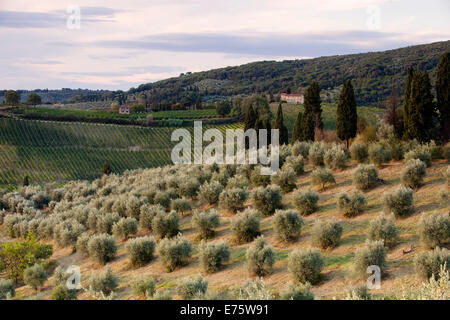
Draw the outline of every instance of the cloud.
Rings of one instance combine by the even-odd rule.
[[[0,11],[0,26],[10,28],[52,28],[65,26],[69,15],[66,11],[58,10],[57,11],[47,12],[8,11]],[[106,7],[81,7],[80,10],[81,16],[83,23],[107,22],[111,22],[115,14],[121,12],[125,11]]]
[[[133,40],[110,40],[98,41],[92,44],[100,47],[111,48],[167,51],[172,52],[211,52],[229,54],[248,54],[262,56],[313,56],[330,55],[359,52],[367,50],[382,50],[388,48],[399,47],[411,44],[402,40],[397,40],[399,35],[394,33],[386,33],[371,31],[346,31],[344,32],[305,34],[294,34],[260,33],[256,32],[239,34],[240,33],[170,33],[146,36]]]
[[[8,11],[0,11],[0,26],[4,27],[15,28],[49,28],[64,24],[66,20],[63,16],[53,13],[30,12]]]

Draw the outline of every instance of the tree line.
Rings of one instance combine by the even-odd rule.
[[[433,96],[431,82],[427,71],[417,67],[416,71],[412,66],[408,67],[406,85],[402,108],[398,103],[398,98],[395,88],[392,89],[391,97],[383,118],[385,122],[393,126],[396,137],[406,139],[415,139],[421,142],[426,142],[432,140],[437,140],[443,143],[447,142],[450,136],[450,51],[441,55],[437,70],[437,75],[435,87],[436,91],[436,101]],[[314,80],[307,88],[304,99],[304,111],[298,113],[292,132],[291,143],[298,141],[313,141],[318,138],[323,131],[323,123],[319,84]],[[336,133],[339,139],[346,142],[347,148],[351,139],[356,138],[358,118],[355,95],[351,80],[347,80],[344,84],[339,96],[336,114]],[[279,104],[275,120],[271,122],[270,113],[261,108],[261,101],[259,105],[252,103],[245,108],[245,129],[280,129],[280,144],[289,144],[288,130],[283,122],[282,103]],[[271,141],[269,136],[267,141]]]

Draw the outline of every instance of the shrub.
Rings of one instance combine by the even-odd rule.
[[[75,300],[77,299],[76,294],[76,290],[72,290],[68,288],[65,284],[58,284],[52,291],[51,296],[51,300]]]
[[[293,156],[297,156],[301,155],[303,158],[307,158],[309,154],[309,151],[310,145],[308,142],[304,142],[296,141],[291,147],[291,153]]]
[[[289,156],[290,157],[287,157],[284,166],[283,164],[283,168],[287,167],[291,167],[297,175],[304,173],[304,158],[301,156]]]
[[[300,283],[304,283],[308,282],[312,284],[318,283],[320,279],[320,274],[324,265],[324,260],[319,250],[317,249],[308,248],[303,250],[297,249],[293,250],[289,255],[288,262],[288,269],[292,274],[295,280]]]
[[[444,159],[449,160],[450,160],[450,142],[449,142],[443,146],[443,150],[442,151]]]
[[[6,280],[0,279],[0,300],[5,300],[3,299],[11,298],[15,296],[15,285],[13,280]]]
[[[220,193],[222,192],[224,188],[222,184],[220,182],[216,181],[211,181],[211,182],[203,184],[199,189],[199,199],[204,202],[210,204],[214,204],[218,202]]]
[[[150,237],[142,237],[138,238],[129,240],[126,244],[126,249],[132,266],[134,267],[138,266],[142,266],[152,260],[155,249],[156,243],[154,239]]]
[[[379,240],[383,241],[384,245],[388,247],[393,247],[397,243],[399,231],[395,223],[395,217],[392,213],[389,217],[383,214],[380,214],[377,218],[369,222],[367,234],[368,239],[374,241],[379,241]]]
[[[263,236],[258,236],[251,245],[246,251],[247,267],[250,273],[255,274],[259,276],[264,276],[271,273],[272,271],[275,260],[275,254],[273,248],[267,241]]]
[[[154,217],[158,214],[164,214],[165,212],[164,208],[163,207],[159,205],[153,206],[147,205],[143,205],[140,210],[140,214],[139,223],[141,228],[149,230],[152,230],[152,222]]]
[[[296,186],[295,181],[296,183],[296,175],[294,171],[291,167],[288,166],[280,170],[275,174],[271,176],[271,182],[274,184],[278,185],[281,189],[283,193],[287,193],[292,191]]]
[[[391,154],[393,160],[402,160],[404,157],[405,150],[405,146],[403,142],[397,139],[393,140],[388,140],[386,143],[386,147],[389,151]]]
[[[179,195],[183,197],[192,198],[196,197],[200,187],[200,184],[197,178],[191,178],[181,182],[178,189],[179,191]]]
[[[38,287],[42,286],[44,282],[48,279],[48,276],[44,269],[41,265],[37,264],[34,265],[29,267],[24,270],[23,277],[24,283],[32,287],[37,291]]]
[[[392,158],[391,154],[388,149],[386,149],[382,144],[378,144],[374,143],[369,146],[368,154],[369,152],[369,158],[371,162],[372,163],[379,167],[381,167],[385,162],[389,162]]]
[[[354,192],[349,195],[345,193],[342,193],[337,196],[337,201],[338,207],[341,213],[346,217],[354,217],[359,214],[363,211],[367,203],[365,196],[360,192]]]
[[[65,285],[70,276],[70,274],[65,271],[62,267],[59,266],[55,268],[53,275],[53,285],[56,286],[60,285],[61,284]]]
[[[168,290],[157,290],[153,297],[153,300],[172,300],[172,295],[170,291]]]
[[[155,285],[155,281],[151,278],[147,279],[141,279],[134,281],[131,285],[132,288],[135,295],[140,296],[144,296],[148,299],[154,296],[154,295],[156,291]]]
[[[4,272],[7,277],[14,280],[17,284],[18,280],[22,278],[24,270],[28,267],[33,265],[36,263],[40,263],[51,256],[53,251],[52,249],[52,245],[42,244],[38,243],[34,235],[30,234],[27,237],[26,241],[11,241],[0,244],[0,269],[2,273]]]
[[[401,173],[401,181],[403,185],[407,187],[416,188],[422,185],[424,178],[426,175],[426,167],[425,163],[418,159],[410,159],[405,165]]]
[[[309,189],[307,191],[297,190],[294,192],[293,197],[293,203],[301,215],[305,215],[303,216],[309,215],[318,210],[318,206],[317,204],[319,200],[319,195],[315,192]]]
[[[283,300],[314,300],[314,294],[311,290],[311,286],[309,283],[297,285],[292,282],[290,282],[280,293],[280,299]]]
[[[175,199],[171,200],[171,210],[175,210],[173,211],[179,212],[183,215],[188,212],[192,210],[192,206],[188,200],[184,198],[178,198],[180,199]]]
[[[365,163],[367,160],[369,155],[368,152],[368,148],[366,144],[358,143],[357,144],[356,142],[351,145],[350,150],[351,158],[355,161],[359,163]]]
[[[128,217],[135,218],[137,219],[138,218],[140,213],[141,201],[135,196],[131,196],[126,200],[125,205],[125,215]]]
[[[208,281],[199,275],[194,278],[186,278],[181,281],[177,288],[177,293],[183,300],[187,300],[192,299],[197,296],[205,294],[207,290],[208,286]]]
[[[387,214],[391,212],[398,216],[402,217],[409,215],[413,210],[413,195],[414,193],[412,189],[403,187],[400,187],[389,193],[384,193],[383,196],[384,209]]]
[[[332,248],[338,245],[343,232],[343,228],[340,222],[333,219],[323,222],[319,220],[316,221],[313,227],[312,232],[313,243],[323,249]]]
[[[153,218],[152,223],[152,229],[155,234],[160,238],[169,237],[173,237],[179,233],[179,216],[174,210],[169,213],[159,213]]]
[[[268,216],[273,214],[276,209],[282,208],[282,197],[280,187],[274,185],[270,185],[265,188],[261,187],[254,189],[251,194],[250,197],[255,208],[261,212],[264,216]]]
[[[227,184],[227,188],[229,189],[234,188],[240,188],[244,189],[248,187],[249,183],[248,179],[246,176],[242,175],[235,175],[235,176],[229,179]]]
[[[352,179],[353,181],[353,185],[359,190],[367,190],[372,188],[379,182],[378,175],[378,170],[372,165],[368,165],[360,164],[353,173]]]
[[[309,159],[309,163],[315,167],[322,166],[324,165],[324,156],[326,148],[326,144],[321,142],[315,142],[310,146],[309,150],[308,159]]]
[[[250,178],[250,180],[254,187],[255,186],[261,186],[265,187],[270,184],[271,178],[271,176],[269,175],[262,175],[260,174],[261,170],[261,166],[257,166],[252,172]]]
[[[405,154],[404,159],[405,157],[405,162],[408,162],[409,160],[416,159],[420,160],[425,163],[427,167],[431,167],[431,154],[429,148],[425,145],[419,145]]]
[[[247,199],[248,198],[248,194],[244,189],[238,188],[235,188],[231,189],[227,189],[223,191],[222,192],[219,197],[219,207],[223,208],[224,209],[229,210],[235,213],[236,212],[244,207],[244,203]]]
[[[368,266],[374,265],[378,266],[383,274],[384,269],[386,266],[386,250],[383,241],[373,241],[367,240],[364,246],[357,248],[355,252],[354,265],[354,269],[357,275],[364,277],[368,274],[366,272]]]
[[[107,234],[101,234],[99,235],[94,235],[88,242],[88,249],[89,255],[99,262],[105,264],[110,261],[115,257],[117,250],[117,246],[114,237]]]
[[[447,166],[447,168],[445,172],[446,181],[447,183],[447,187],[450,187],[450,166]]]
[[[335,145],[331,148],[326,150],[324,154],[324,163],[327,168],[332,169],[343,169],[346,167],[348,158],[344,148],[340,145]]]
[[[76,251],[80,253],[81,255],[86,256],[88,255],[88,243],[91,238],[91,236],[87,233],[83,233],[78,239],[76,245]]]
[[[181,265],[185,263],[187,259],[191,258],[192,252],[192,244],[187,240],[179,234],[179,235],[171,239],[165,238],[161,240],[157,247],[157,249],[162,260],[166,265],[168,272],[173,271],[176,267]]]
[[[370,294],[366,285],[360,284],[362,285],[360,285],[348,290],[345,297],[344,296],[344,300],[372,300],[371,294]]]
[[[311,184],[312,186],[321,185],[323,190],[325,189],[325,185],[328,183],[334,183],[336,182],[334,177],[332,173],[329,169],[321,168],[317,168],[312,172],[311,177],[312,175]]]
[[[444,248],[436,248],[430,252],[422,252],[415,255],[414,260],[414,266],[416,274],[420,277],[424,279],[428,279],[432,278],[437,279],[440,273],[440,269],[445,266],[447,269],[450,264],[450,251]]]
[[[136,219],[132,218],[121,218],[117,223],[113,225],[113,234],[117,237],[123,237],[121,238],[126,239],[131,235],[135,235],[137,232],[138,227],[138,223]]]
[[[269,289],[261,279],[259,278],[253,280],[248,278],[244,283],[238,290],[236,296],[237,300],[273,300],[275,297],[271,293]]]
[[[218,270],[222,267],[223,263],[229,260],[230,256],[230,249],[228,243],[222,241],[215,243],[205,243],[203,240],[199,247],[199,253],[200,263],[204,271],[210,273],[214,272]]]
[[[112,229],[114,224],[120,220],[120,216],[116,213],[107,213],[97,216],[96,221],[96,231],[100,233],[103,233],[112,234]]]
[[[101,272],[97,274],[93,274],[89,280],[89,284],[91,289],[96,292],[100,292],[107,295],[114,291],[118,286],[119,279],[113,274],[111,267],[107,267],[106,269]]]
[[[54,229],[54,233],[55,239],[59,246],[66,247],[70,246],[74,250],[76,250],[76,246],[77,238],[85,231],[85,227],[74,219],[69,219],[57,224]]]
[[[439,200],[441,204],[441,205],[446,206],[449,204],[450,194],[450,192],[445,189],[441,189],[438,194]]]
[[[232,229],[238,242],[250,242],[260,234],[260,219],[261,221],[260,213],[257,211],[249,208],[244,211],[239,213],[236,217],[232,219]]]
[[[216,209],[212,209],[208,212],[195,212],[192,218],[192,225],[199,229],[200,234],[199,235],[199,239],[208,239],[213,237],[215,232],[214,229],[220,226],[220,215]]]
[[[304,225],[304,221],[296,210],[277,210],[274,217],[272,221],[273,228],[278,238],[284,241],[292,241],[298,238],[300,234],[302,226]]]
[[[419,232],[422,242],[427,246],[433,248],[437,246],[442,247],[450,242],[450,217],[447,212],[447,214],[442,214],[435,212],[428,215],[423,212],[419,221]]]
[[[165,208],[169,208],[171,200],[169,193],[164,191],[157,191],[154,197],[154,204],[158,204]]]
[[[225,187],[227,184],[228,179],[230,178],[230,174],[225,170],[221,170],[218,172],[214,172],[212,176],[211,181],[216,181],[220,183],[221,185]]]

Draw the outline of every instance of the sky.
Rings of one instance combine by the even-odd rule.
[[[411,45],[450,40],[450,0],[209,0],[8,0],[0,0],[0,89],[77,88],[122,90],[189,72],[194,72],[264,60],[302,59],[315,57],[393,49]]]

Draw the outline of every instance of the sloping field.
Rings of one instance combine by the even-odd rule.
[[[263,218],[261,222],[261,234],[273,245],[275,252],[275,265],[272,273],[264,277],[264,282],[275,292],[283,289],[293,276],[287,269],[288,255],[293,249],[314,247],[312,239],[312,227],[317,219],[327,220],[335,218],[341,221],[344,229],[340,243],[336,248],[321,250],[325,263],[320,283],[312,288],[317,299],[325,299],[342,298],[346,290],[365,281],[353,275],[355,250],[364,244],[369,223],[383,212],[382,195],[391,192],[400,186],[399,178],[403,163],[399,162],[391,162],[379,170],[379,177],[385,181],[369,191],[365,192],[368,202],[366,210],[355,218],[344,218],[336,206],[336,195],[341,192],[349,192],[354,189],[351,178],[357,164],[351,163],[346,170],[333,172],[337,182],[324,190],[316,189],[320,196],[318,211],[305,218],[305,225],[302,229],[300,238],[290,244],[277,239],[273,227],[273,216]],[[235,243],[231,222],[234,217],[230,212],[218,208],[221,215],[221,223],[213,240],[225,240],[231,244],[231,258],[221,270],[211,274],[204,273],[199,262],[197,231],[191,224],[192,214],[183,215],[180,220],[180,231],[195,247],[193,256],[189,259],[188,264],[178,268],[169,274],[159,254],[154,260],[140,268],[132,269],[125,248],[127,241],[116,239],[119,247],[116,258],[108,264],[120,281],[116,294],[116,299],[136,299],[130,284],[143,277],[152,277],[156,279],[158,290],[167,290],[174,293],[181,279],[201,273],[209,282],[209,290],[218,292],[242,285],[246,279],[253,277],[246,269],[246,250],[252,243],[240,244]],[[397,245],[387,251],[387,263],[386,274],[381,281],[381,289],[373,290],[371,294],[388,298],[398,293],[402,288],[418,286],[422,282],[414,271],[413,260],[416,254],[429,250],[419,239],[418,230],[419,219],[422,212],[429,214],[434,211],[443,213],[448,212],[448,207],[440,202],[438,193],[447,186],[442,172],[448,167],[444,161],[437,161],[428,169],[424,185],[414,192],[414,212],[406,218],[396,218],[396,224],[399,228],[400,236]],[[73,254],[71,248],[60,248],[55,245],[55,251],[52,257],[60,266],[65,267],[74,264],[81,267],[83,285],[87,286],[89,277],[105,269],[102,265],[77,253]],[[49,280],[38,293],[27,286],[21,286],[16,289],[16,299],[49,299],[53,288]],[[310,185],[312,168],[308,165],[305,173],[297,178],[296,185],[298,189],[307,190]],[[284,208],[294,208],[292,201],[293,192],[283,195]],[[197,201],[191,201],[193,208],[202,211],[212,207]],[[77,299],[93,299],[87,293],[80,293]],[[137,236],[152,235],[152,231],[140,230]],[[412,252],[404,253],[412,245]],[[252,206],[250,199],[245,205]]]
[[[58,122],[10,119],[2,118],[0,122],[0,185],[11,185],[20,184],[25,176],[29,176],[32,183],[41,183],[53,181],[58,182],[77,179],[93,179],[98,177],[105,162],[109,163],[115,173],[121,173],[128,169],[155,167],[171,163],[170,152],[176,142],[171,142],[171,133],[177,128],[146,128],[142,127],[68,122]],[[219,125],[216,128],[223,132],[227,129],[240,127],[240,124]],[[186,128],[192,132],[194,128]]]

